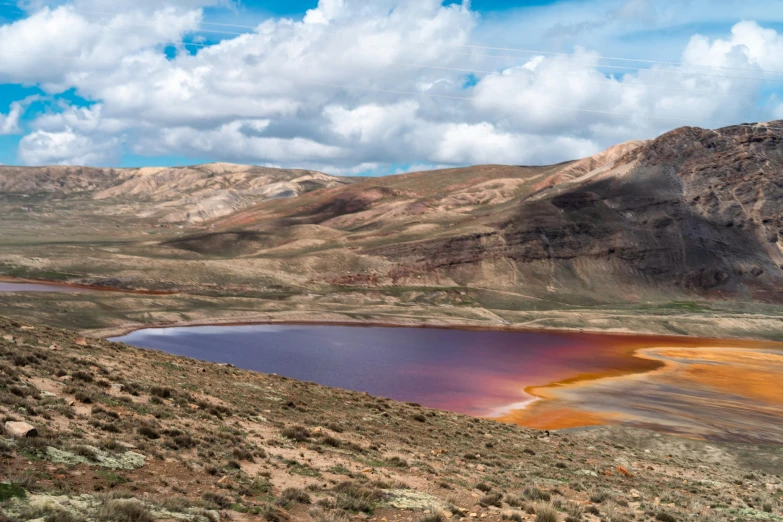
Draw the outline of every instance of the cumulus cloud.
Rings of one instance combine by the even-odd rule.
[[[0,135],[18,134],[21,130],[19,125],[19,121],[23,111],[22,104],[18,102],[13,102],[7,115],[0,114]]]
[[[655,65],[643,70],[608,69],[597,51],[578,47],[568,56],[541,54],[500,67],[496,55],[479,47],[474,33],[482,21],[467,3],[444,6],[440,0],[322,0],[301,19],[267,19],[250,32],[201,48],[186,47],[182,38],[203,26],[201,7],[219,2],[177,0],[146,11],[117,2],[109,19],[92,19],[78,6],[43,7],[23,20],[0,27],[0,37],[26,50],[0,62],[0,82],[37,83],[53,95],[72,89],[89,103],[46,112],[27,125],[29,134],[20,142],[19,159],[25,163],[104,163],[116,161],[124,150],[146,156],[173,155],[317,169],[337,173],[398,170],[400,165],[454,165],[484,163],[543,164],[585,156],[625,139],[646,138],[685,123],[707,126],[771,117],[779,103],[762,103],[764,70],[783,69],[783,36],[754,22],[740,22],[722,39],[694,36],[682,51],[682,65]],[[636,0],[627,3],[612,16],[629,17],[649,9],[651,3]],[[164,54],[163,43],[179,47],[175,56]],[[0,116],[0,131],[12,117]],[[18,114],[8,128],[18,128]]]
[[[98,142],[94,138],[76,133],[70,127],[60,132],[48,132],[40,130],[27,135],[20,141],[19,152],[20,159],[26,164],[35,165],[61,164],[86,165],[100,164],[116,156],[119,143],[119,138],[111,138]]]

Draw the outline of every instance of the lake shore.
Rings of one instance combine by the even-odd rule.
[[[783,373],[783,346],[775,343],[757,343],[748,341],[734,346],[708,344],[701,346],[665,346],[637,349],[632,356],[649,364],[648,371],[626,373],[608,372],[603,375],[584,375],[538,387],[529,387],[525,391],[538,399],[527,407],[509,412],[497,420],[539,429],[563,429],[594,425],[621,425],[647,428],[696,439],[761,443],[783,443],[783,397],[778,393],[780,377]]]

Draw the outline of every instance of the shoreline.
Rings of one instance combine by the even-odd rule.
[[[746,338],[719,338],[688,336],[684,335],[612,330],[612,329],[566,328],[537,327],[506,325],[489,325],[476,323],[440,321],[436,319],[428,322],[409,322],[405,320],[354,320],[344,317],[333,320],[325,319],[309,320],[281,318],[271,319],[256,319],[219,321],[182,321],[150,324],[146,325],[132,323],[110,327],[82,330],[91,337],[105,339],[122,337],[138,331],[176,328],[258,326],[274,325],[283,326],[343,326],[352,327],[434,329],[472,331],[544,334],[558,334],[566,336],[606,337],[615,340],[623,340],[648,341],[659,339],[666,343],[671,342],[690,344],[697,342],[701,344],[705,342],[732,345],[739,343],[764,343],[783,347],[783,342]],[[329,315],[329,312],[318,311],[313,313]],[[297,317],[303,313],[297,312]]]
[[[0,275],[0,282],[15,284],[34,284],[59,287],[64,288],[71,288],[95,292],[110,292],[141,295],[176,295],[178,292],[124,289],[112,287],[73,283],[44,279],[24,278],[19,278],[10,276]]]
[[[634,334],[619,332],[597,332],[551,329],[538,329],[445,323],[406,324],[401,322],[345,321],[301,321],[280,319],[252,322],[204,323],[182,325],[178,323],[130,330],[134,331],[207,326],[221,327],[277,325],[304,326],[333,326],[436,329],[478,331],[495,331],[548,334],[574,338],[597,338],[608,343],[606,348],[623,360],[616,365],[586,372],[577,370],[569,376],[544,384],[527,386],[523,390],[527,396],[508,404],[498,406],[478,417],[510,423],[530,428],[555,430],[600,425],[614,425],[621,424],[630,419],[619,411],[592,409],[570,402],[556,391],[571,391],[603,382],[616,380],[621,383],[626,379],[640,379],[649,381],[659,372],[665,372],[682,365],[657,356],[659,351],[674,350],[686,350],[690,352],[713,349],[741,350],[758,351],[765,349],[783,350],[783,343],[770,341],[717,339],[692,337]]]
[[[733,440],[762,444],[783,442],[783,429],[774,429],[783,415],[783,398],[768,390],[774,390],[783,360],[783,346],[779,343],[760,343],[749,345],[718,346],[706,343],[700,346],[660,346],[642,347],[635,350],[634,357],[651,362],[651,369],[643,372],[618,373],[595,378],[575,378],[542,386],[530,387],[524,391],[540,399],[524,408],[512,411],[498,420],[537,429],[559,430],[595,425],[642,425],[647,429],[691,439],[708,440]],[[658,386],[668,387],[667,393],[683,397],[685,402],[668,405],[665,394],[648,396],[646,391]],[[746,415],[748,401],[752,401],[755,412],[765,412],[768,420],[753,422]],[[737,425],[743,426],[744,437],[737,436]],[[704,401],[714,404],[716,408],[704,408]],[[593,423],[578,421],[585,416]]]

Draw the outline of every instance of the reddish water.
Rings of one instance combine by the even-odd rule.
[[[630,349],[619,347],[618,338],[612,336],[517,332],[375,327],[262,325],[258,326],[209,326],[142,330],[114,339],[132,345],[214,362],[230,363],[239,367],[371,394],[479,416],[497,416],[514,405],[533,399],[524,390],[529,386],[543,385],[578,375],[638,371],[650,363],[626,356]]]
[[[11,283],[0,281],[0,292],[56,292],[79,293],[89,292],[90,290],[83,288],[56,284],[34,283]]]

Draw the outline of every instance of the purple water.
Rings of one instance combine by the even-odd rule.
[[[0,282],[0,292],[55,292],[78,293],[88,292],[90,290],[61,285],[34,283],[14,283]]]
[[[250,326],[207,326],[141,330],[112,340],[136,346],[207,361],[232,364],[238,367],[371,394],[474,415],[496,415],[505,408],[532,399],[524,390],[527,386],[544,384],[579,374],[623,365],[626,358],[617,353],[616,344],[601,336],[516,332],[374,327],[275,325]]]

